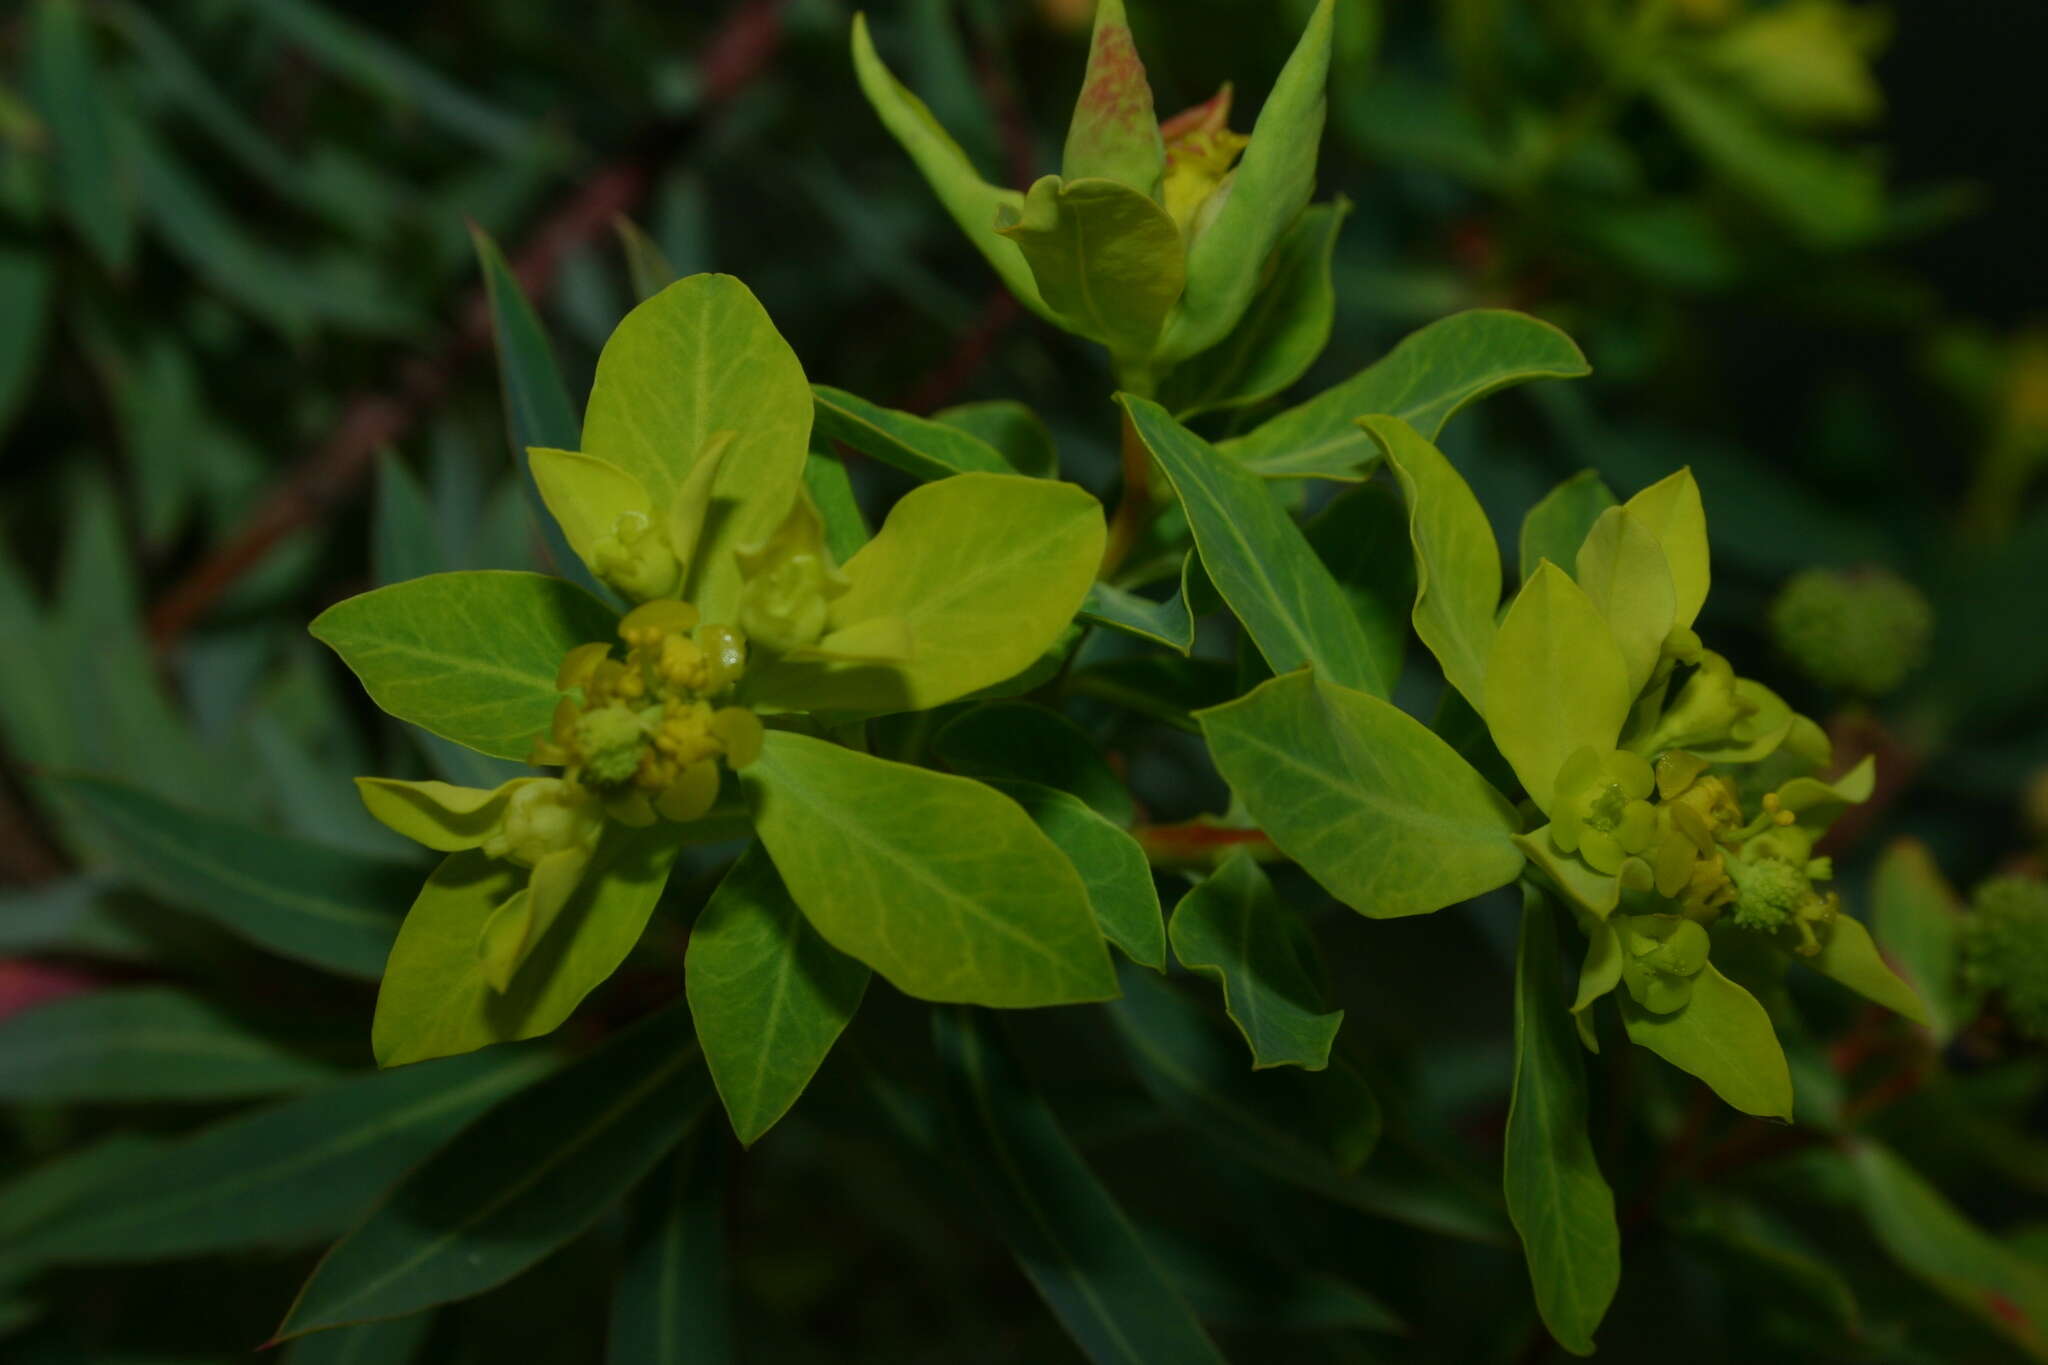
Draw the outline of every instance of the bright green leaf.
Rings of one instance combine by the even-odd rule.
[[[522,1272],[585,1230],[680,1141],[711,1104],[711,1088],[692,1040],[688,1011],[679,1004],[639,1023],[558,1073],[503,1102],[407,1177],[384,1203],[322,1259],[277,1333],[280,1340],[344,1324],[395,1316],[484,1292]]]
[[[1799,961],[1869,999],[1922,1026],[1931,1026],[1930,1014],[1919,996],[1890,968],[1864,925],[1845,911],[1838,913],[1820,935],[1820,952],[1811,956],[1800,956]]]
[[[1380,452],[1356,423],[1360,417],[1381,414],[1401,419],[1432,443],[1452,416],[1473,402],[1503,388],[1538,379],[1583,377],[1591,371],[1579,349],[1563,332],[1531,316],[1502,310],[1471,310],[1442,319],[1409,335],[1378,361],[1355,376],[1266,421],[1247,435],[1221,443],[1221,448],[1267,477],[1365,478]]]
[[[1218,770],[1272,840],[1337,898],[1372,918],[1425,913],[1502,886],[1519,874],[1524,860],[1511,841],[1517,822],[1507,802],[1437,736],[1389,703],[1299,672],[1272,679],[1238,700],[1197,714]]]
[[[1009,679],[1032,665],[1072,621],[1100,564],[1106,532],[1099,502],[1075,485],[1011,475],[968,474],[916,488],[897,503],[873,540],[842,567],[852,587],[831,604],[830,628],[838,631],[878,617],[898,617],[909,624],[914,653],[907,662],[885,666],[785,661],[749,672],[743,694],[756,703],[791,709],[884,712],[927,709]]]
[[[594,550],[600,540],[614,536],[620,517],[632,514],[646,519],[644,526],[661,527],[664,519],[637,478],[616,466],[582,453],[535,446],[527,450],[532,476],[542,500],[570,548],[594,575],[599,571]]]
[[[1019,206],[998,209],[997,232],[1017,245],[1031,269],[1041,296],[1065,328],[1104,343],[1122,366],[1141,369],[1186,281],[1181,233],[1167,211],[1146,194],[1112,180],[1044,177],[1034,183]]]
[[[1158,403],[1126,393],[1120,397],[1139,436],[1167,474],[1179,496],[1207,573],[1275,672],[1284,673],[1311,664],[1323,678],[1379,696],[1387,695],[1390,680],[1380,674],[1381,658],[1346,595],[1295,524],[1254,475],[1173,420]]]
[[[564,655],[577,645],[614,638],[617,617],[589,594],[562,580],[532,573],[481,571],[441,574],[373,590],[336,604],[314,620],[310,632],[342,657],[378,705],[391,714],[441,736],[497,757],[523,760],[550,725],[560,696],[554,684]]]
[[[1538,829],[1514,837],[1515,845],[1542,871],[1565,900],[1601,920],[1605,920],[1619,904],[1620,877],[1597,872],[1574,853],[1562,853],[1550,838],[1550,826],[1546,824]]]
[[[1710,961],[1695,979],[1689,1003],[1673,1014],[1653,1014],[1639,1007],[1626,992],[1616,995],[1630,1039],[1707,1083],[1726,1103],[1747,1114],[1791,1121],[1792,1085],[1784,1055],[1765,1010],[1747,990],[1726,978]]]
[[[659,897],[679,847],[674,828],[657,825],[641,831],[609,826],[578,887],[501,994],[488,983],[477,943],[487,920],[524,882],[524,870],[473,850],[448,856],[420,890],[393,946],[378,999],[371,1040],[379,1063],[385,1067],[472,1051],[496,1042],[533,1037],[557,1028],[590,991],[609,977],[639,939]]]
[[[1025,780],[992,780],[992,786],[1018,803],[1054,844],[1065,854],[1083,880],[1099,927],[1106,939],[1136,963],[1164,971],[1166,939],[1157,890],[1146,855],[1129,833],[1068,792]]]
[[[1254,1067],[1296,1066],[1309,1070],[1324,1069],[1344,1011],[1323,1011],[1321,993],[1307,959],[1314,949],[1305,924],[1281,905],[1266,875],[1242,849],[1233,851],[1214,872],[1183,897],[1172,914],[1170,932],[1175,956],[1184,966],[1221,983],[1227,1011],[1253,1052]]]
[[[1392,464],[1408,505],[1409,534],[1414,556],[1416,590],[1411,616],[1416,632],[1438,661],[1446,678],[1479,713],[1485,714],[1485,673],[1495,642],[1495,618],[1501,594],[1500,552],[1493,530],[1471,489],[1440,451],[1414,428],[1397,418],[1367,417],[1358,423]]]
[[[832,948],[804,918],[764,848],[755,843],[734,864],[694,922],[685,959],[685,986],[698,1037],[718,1092],[741,1144],[750,1146],[783,1116],[803,1091],[856,1011],[869,980],[869,968]]]
[[[1611,1189],[1600,1172],[1587,1131],[1588,1110],[1582,1066],[1559,973],[1556,915],[1542,894],[1525,890],[1516,965],[1514,1077],[1505,1135],[1504,1184],[1509,1214],[1522,1241],[1539,1311],[1555,1340],[1576,1355],[1591,1355],[1592,1337],[1613,1298],[1620,1279],[1620,1233]]]
[[[1145,70],[1134,43],[1122,0],[1101,0],[1096,9],[1086,72],[1067,133],[1061,172],[1067,180],[1094,177],[1112,180],[1148,197],[1156,196],[1165,165],[1165,151]]]
[[[994,1020],[967,1010],[934,1011],[933,1023],[954,1139],[1015,1257],[1067,1332],[1091,1361],[1123,1365],[1222,1363],[1222,1358],[1193,1314],[1152,1260],[1129,1220],[1062,1131],[1054,1115],[994,1032]]]
[[[1665,640],[1675,622],[1677,598],[1668,561],[1659,541],[1643,522],[1623,508],[1610,508],[1599,516],[1575,555],[1575,579],[1607,622],[1626,664],[1628,694],[1632,698],[1643,689],[1659,660]]]
[[[740,580],[734,549],[764,541],[781,525],[801,485],[812,420],[811,392],[797,358],[747,286],[729,275],[689,276],[637,306],[622,320],[600,353],[582,434],[581,451],[633,475],[664,515],[697,463],[721,448],[715,437],[733,431],[712,489],[714,514],[691,562],[681,596],[699,606],[708,621],[733,620]]]
[[[1586,469],[1558,483],[1524,515],[1518,543],[1518,577],[1524,582],[1534,574],[1540,561],[1546,558],[1559,565],[1576,564],[1578,551],[1601,514],[1619,503],[1596,470]]]
[[[876,969],[905,993],[922,999],[1014,1007],[1100,1000],[1115,994],[1115,979],[1080,876],[1061,852],[1013,802],[977,782],[874,758],[790,732],[769,731],[761,757],[743,773],[758,832],[788,888],[810,923],[836,948]]]
[[[1001,474],[1015,472],[999,451],[980,437],[951,424],[882,407],[850,393],[823,385],[812,385],[817,435],[842,442],[851,448],[923,480],[939,480],[954,474],[981,472]]]
[[[1483,712],[1492,736],[1531,798],[1541,808],[1548,812],[1559,772],[1572,754],[1587,745],[1604,754],[1614,749],[1631,702],[1626,663],[1605,618],[1586,593],[1561,569],[1546,562],[1517,594],[1499,628],[1487,665]]]
[[[1656,536],[1668,561],[1675,592],[1675,625],[1690,627],[1696,619],[1707,597],[1711,579],[1706,523],[1699,489],[1689,468],[1679,470],[1633,496],[1622,506]]]

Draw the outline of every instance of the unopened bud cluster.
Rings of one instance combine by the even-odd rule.
[[[620,621],[619,636],[626,647],[622,659],[606,641],[580,645],[565,657],[556,681],[562,696],[549,734],[536,742],[532,762],[564,767],[564,781],[592,792],[610,817],[637,827],[661,819],[686,822],[704,816],[718,797],[721,763],[736,770],[751,762],[760,752],[763,731],[759,719],[747,708],[718,704],[745,672],[746,637],[734,626],[701,623],[695,606],[666,597],[641,604]]]

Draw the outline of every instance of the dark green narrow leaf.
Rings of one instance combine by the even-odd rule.
[[[100,1263],[153,1260],[265,1246],[295,1247],[339,1234],[388,1186],[492,1104],[538,1077],[549,1064],[546,1054],[524,1049],[494,1051],[361,1076],[272,1107],[230,1118],[162,1149],[146,1164],[104,1180],[43,1233],[16,1245],[19,1256],[38,1263]]]
[[[0,248],[0,437],[4,437],[42,357],[42,342],[48,310],[50,271],[45,259],[34,252]]]
[[[378,585],[383,586],[450,570],[454,567],[435,529],[432,507],[417,478],[395,453],[387,451],[379,460],[371,539],[372,568]]]
[[[345,975],[373,980],[381,974],[403,910],[417,889],[421,874],[417,866],[369,859],[174,805],[124,783],[79,777],[59,779],[58,785],[98,827],[116,863],[131,881],[175,905],[207,918],[269,950]]]
[[[1188,1307],[1152,1259],[1126,1216],[1071,1145],[1052,1113],[998,1039],[991,1016],[966,1009],[939,1009],[932,1016],[956,1142],[1020,1264],[1079,1348],[1098,1365],[1198,1365],[1223,1359]]]
[[[1313,664],[1317,677],[1384,698],[1391,681],[1381,673],[1382,660],[1344,593],[1298,527],[1270,495],[1261,478],[1174,421],[1160,405],[1126,393],[1120,397],[1140,438],[1168,475],[1185,509],[1202,562],[1213,582],[1277,674]]]
[[[626,1241],[625,1262],[612,1302],[607,1358],[611,1365],[724,1365],[734,1359],[727,1295],[724,1202],[725,1145],[722,1136],[706,1124],[656,1169],[636,1195]]]
[[[1262,869],[1243,849],[1233,850],[1217,870],[1188,893],[1175,908],[1169,927],[1174,953],[1184,966],[1221,983],[1227,1011],[1252,1050],[1254,1067],[1295,1066],[1318,1071],[1328,1064],[1329,1052],[1343,1018],[1343,1010],[1325,1012],[1309,959],[1314,950],[1305,925],[1280,903]]]
[[[805,485],[824,522],[827,545],[836,561],[843,564],[869,541],[871,532],[855,497],[844,463],[835,455],[821,454],[814,450],[807,454],[804,472]]]
[[[1344,491],[1302,527],[1312,548],[1328,568],[1363,629],[1381,675],[1391,685],[1399,677],[1410,629],[1409,615],[1416,588],[1415,561],[1409,549],[1407,512],[1387,483],[1373,482]]]
[[[939,480],[954,474],[975,472],[1016,473],[995,447],[961,427],[885,408],[842,390],[813,383],[816,432],[923,480]]]
[[[1052,433],[1043,420],[1026,404],[1013,400],[996,399],[966,403],[942,409],[932,414],[932,420],[974,435],[998,451],[1015,471],[1032,477],[1057,478],[1059,471],[1058,453]]]
[[[1165,933],[1157,891],[1146,854],[1128,832],[1070,793],[1029,781],[990,779],[990,784],[1019,803],[1039,827],[1067,856],[1087,887],[1089,899],[1104,936],[1131,960],[1160,971],[1165,969]]]
[[[934,751],[954,770],[970,776],[1030,781],[1073,794],[1120,827],[1133,823],[1136,811],[1128,789],[1082,730],[1064,715],[1044,707],[1017,701],[997,701],[968,710],[948,723],[934,739]]]
[[[96,58],[88,11],[80,0],[39,0],[31,17],[26,75],[31,93],[54,142],[56,196],[71,224],[110,272],[124,273],[132,260],[135,241],[134,198],[124,159],[120,125],[125,93],[111,81]]]
[[[1187,576],[1195,562],[1192,553],[1183,562],[1182,576],[1173,593],[1157,602],[1134,592],[1102,581],[1092,585],[1080,613],[1082,619],[1157,643],[1186,656],[1194,646],[1195,624],[1187,593]]]
[[[1522,1241],[1539,1311],[1556,1341],[1574,1354],[1590,1355],[1594,1349],[1592,1337],[1613,1298],[1620,1277],[1620,1238],[1612,1192],[1599,1170],[1588,1136],[1585,1087],[1580,1056],[1560,971],[1554,912],[1542,894],[1526,888],[1516,971],[1514,1080],[1506,1131],[1504,1181],[1509,1214]]]
[[[222,1100],[308,1089],[335,1076],[333,1067],[306,1058],[194,997],[167,986],[99,990],[41,1005],[0,1022],[0,1098],[19,1101],[63,1101]]]
[[[339,1329],[295,1341],[283,1355],[284,1365],[409,1365],[423,1345],[433,1325],[432,1313],[419,1314]]]
[[[352,1323],[400,1316],[491,1289],[532,1266],[583,1231],[669,1152],[702,1117],[712,1097],[684,1007],[677,1005],[642,1022],[560,1072],[494,1108],[402,1182],[366,1222],[333,1248],[304,1287],[278,1332],[279,1340]]]
[[[0,1253],[0,1282],[33,1264],[35,1256],[26,1252],[27,1234],[51,1224],[106,1183],[146,1167],[166,1144],[160,1139],[132,1133],[119,1133],[71,1150],[0,1184],[0,1244],[7,1249]]]
[[[619,237],[628,268],[628,275],[635,300],[643,301],[675,282],[679,275],[657,242],[631,219],[622,214],[614,218],[614,227]]]
[[[736,861],[699,916],[691,932],[685,959],[685,989],[707,1064],[740,1142],[750,1146],[782,1117],[802,1093],[859,1006],[871,973],[867,967],[831,947],[803,916],[763,847],[756,842]]]
[[[1150,1252],[1205,1322],[1261,1332],[1307,1332],[1352,1329],[1399,1335],[1408,1333],[1405,1324],[1384,1302],[1334,1274],[1317,1271],[1293,1260],[1261,1257],[1240,1246],[1168,1235],[1148,1229],[1145,1239]]]

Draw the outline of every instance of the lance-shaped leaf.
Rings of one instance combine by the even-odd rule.
[[[1341,199],[1305,210],[1274,251],[1269,274],[1236,326],[1221,342],[1173,368],[1162,392],[1168,407],[1183,420],[1202,412],[1253,405],[1278,395],[1302,376],[1327,345],[1335,315],[1335,292],[1331,268],[1338,232],[1350,209],[1350,201]]]
[[[1115,995],[1115,978],[1082,881],[1069,861],[1014,802],[979,783],[872,757],[793,733],[769,731],[761,756],[743,774],[758,833],[805,918],[836,948],[872,967],[907,994],[927,1000],[1019,1007],[1099,1000]]]
[[[1525,581],[1533,575],[1542,559],[1561,565],[1576,564],[1578,552],[1601,514],[1619,502],[1595,470],[1586,469],[1556,484],[1527,512],[1522,523],[1518,543],[1518,578]]]
[[[1163,971],[1165,967],[1166,937],[1157,890],[1145,852],[1129,834],[1078,798],[1062,791],[1030,781],[997,779],[990,784],[1016,802],[1068,858],[1082,878],[1098,924],[1106,939],[1133,961]]]
[[[795,1103],[858,1008],[870,975],[868,968],[831,947],[805,919],[763,847],[751,845],[721,882],[692,927],[685,959],[685,987],[699,1040],[725,1110],[742,1145],[751,1145]]]
[[[1519,874],[1524,859],[1511,840],[1518,822],[1506,801],[1442,740],[1389,702],[1324,681],[1303,670],[1272,679],[1238,700],[1196,714],[1219,770],[1269,837],[1332,894],[1363,914],[1379,918],[1426,913],[1502,886]]]
[[[283,1356],[285,1365],[410,1365],[435,1324],[433,1313],[420,1314],[335,1329],[293,1341]]]
[[[706,1125],[694,1132],[677,1152],[660,1165],[635,1195],[624,1248],[625,1260],[614,1291],[606,1346],[608,1365],[724,1365],[734,1359],[728,1302],[728,1258],[725,1243],[725,1142]]]
[[[225,1011],[168,986],[97,990],[38,1005],[0,1022],[0,1098],[18,1102],[133,1102],[153,1100],[207,1101],[306,1090],[334,1077],[335,1069],[239,1021]]]
[[[1872,880],[1873,920],[1877,934],[1928,1013],[1928,1024],[1938,1039],[1946,1041],[1966,1019],[1966,1003],[1958,986],[1958,945],[1963,926],[1962,910],[1955,892],[1942,875],[1925,845],[1916,840],[1900,839],[1885,849]]]
[[[1146,194],[1107,179],[1066,180],[1048,175],[1035,182],[1018,207],[998,209],[997,232],[1015,244],[1030,266],[1041,296],[1062,326],[1105,344],[1121,365],[1138,367],[1150,353],[1185,282],[1186,260],[1179,230],[1164,208]]]
[[[1284,673],[1311,664],[1322,678],[1384,697],[1391,681],[1381,674],[1381,657],[1339,585],[1292,519],[1269,495],[1258,478],[1172,419],[1158,403],[1125,393],[1120,397],[1140,438],[1164,470],[1181,500],[1207,573],[1274,671]]]
[[[1325,1067],[1344,1011],[1323,1011],[1321,994],[1309,962],[1315,948],[1304,923],[1281,905],[1266,875],[1242,849],[1233,851],[1215,871],[1185,895],[1174,910],[1169,928],[1175,955],[1184,966],[1221,983],[1227,1011],[1252,1050],[1255,1068],[1289,1065],[1317,1071]]]
[[[1790,1121],[1792,1110],[1792,1089],[1788,1066],[1766,1011],[1746,989],[1727,978],[1710,961],[1694,979],[1690,1002],[1673,1014],[1653,1014],[1639,1007],[1626,992],[1616,995],[1630,1039],[1705,1082],[1727,1103],[1747,1114]]]
[[[692,1038],[688,1012],[679,1004],[634,1026],[560,1072],[497,1106],[404,1180],[381,1206],[322,1259],[278,1331],[279,1340],[350,1323],[393,1317],[481,1293],[527,1269],[584,1231],[680,1141],[711,1104],[711,1088]]]
[[[933,413],[933,420],[975,436],[996,450],[1012,471],[1034,477],[1057,477],[1059,470],[1058,448],[1049,427],[1031,408],[1018,401],[996,399],[955,405]]]
[[[1015,472],[999,451],[977,436],[949,424],[882,407],[850,393],[823,385],[812,385],[817,435],[836,440],[922,480],[939,480],[957,474],[978,472],[999,474]]]
[[[1430,440],[1399,418],[1367,417],[1358,423],[1392,464],[1408,504],[1409,532],[1415,563],[1415,595],[1411,618],[1418,635],[1439,662],[1445,677],[1480,714],[1485,714],[1485,675],[1495,636],[1495,617],[1501,594],[1500,553],[1493,531],[1468,484]]]
[[[544,504],[572,550],[594,574],[599,568],[594,551],[600,540],[613,536],[621,517],[637,516],[659,536],[664,519],[638,478],[609,462],[575,451],[534,447],[527,451],[532,474]]]
[[[300,1245],[344,1232],[384,1189],[505,1095],[537,1079],[549,1066],[544,1054],[526,1052],[451,1059],[393,1073],[364,1075],[269,1108],[227,1119],[165,1148],[144,1165],[101,1182],[41,1234],[11,1249],[35,1263],[100,1263],[152,1260],[255,1247]]]
[[[933,1023],[954,1139],[1022,1269],[1084,1354],[1103,1365],[1140,1365],[1149,1361],[1221,1365],[1223,1358],[1149,1253],[1125,1214],[1073,1147],[1050,1110],[996,1034],[993,1019],[967,1010],[935,1011]]]
[[[1325,94],[1332,41],[1334,0],[1320,0],[1259,114],[1220,209],[1194,236],[1187,255],[1187,291],[1161,347],[1162,359],[1172,364],[1197,354],[1222,341],[1240,321],[1260,283],[1265,262],[1311,200],[1326,106]]]
[[[1810,956],[1800,956],[1798,960],[1863,996],[1922,1026],[1931,1026],[1929,1011],[1917,994],[1889,967],[1865,926],[1845,911],[1838,913],[1820,935],[1820,951]]]
[[[609,977],[637,942],[660,895],[679,847],[674,827],[657,824],[641,831],[610,825],[578,885],[502,992],[491,986],[478,943],[489,918],[521,887],[526,870],[473,850],[451,854],[422,887],[393,946],[379,995],[371,1040],[380,1065],[388,1066],[466,1052],[498,1042],[536,1036],[555,1029],[592,989]]]
[[[614,637],[617,616],[587,593],[562,580],[532,573],[482,571],[440,574],[384,587],[342,601],[315,618],[309,629],[353,670],[373,700],[388,713],[451,740],[499,758],[525,760],[536,738],[549,728],[560,695],[555,685],[564,654],[578,645]]]
[[[1606,620],[1626,665],[1628,695],[1633,699],[1648,682],[1676,617],[1676,596],[1668,560],[1659,542],[1639,518],[1621,508],[1611,508],[1598,518],[1577,551],[1575,579]]]
[[[1127,786],[1098,751],[1086,732],[1060,712],[1021,701],[996,701],[970,709],[950,720],[934,739],[933,749],[953,771],[982,778],[1024,780],[1074,794],[1118,826],[1130,826],[1137,814]]]
[[[1165,165],[1165,153],[1148,80],[1134,43],[1122,0],[1103,0],[1097,5],[1086,72],[1069,127],[1061,169],[1066,180],[1094,177],[1116,181],[1147,197],[1156,196]]]
[[[806,458],[805,487],[824,524],[826,544],[836,562],[842,563],[858,551],[872,535],[854,494],[844,462],[835,456],[818,454],[814,451]]]
[[[1904,1269],[2020,1347],[2034,1360],[2048,1360],[2048,1271],[1984,1231],[1898,1155],[1877,1142],[1862,1140],[1850,1146],[1846,1160],[1855,1175],[1859,1207],[1879,1245]]]
[[[1184,559],[1177,589],[1161,601],[1100,581],[1092,585],[1079,615],[1085,620],[1164,645],[1185,656],[1192,649],[1196,627],[1188,596],[1188,579],[1196,564],[1192,553]]]
[[[1667,558],[1675,592],[1675,625],[1692,626],[1707,597],[1711,579],[1707,530],[1699,488],[1689,468],[1682,469],[1639,492],[1622,506],[1655,535]]]
[[[1449,316],[1408,335],[1381,359],[1349,379],[1273,417],[1244,436],[1223,442],[1220,447],[1267,477],[1365,478],[1380,452],[1356,421],[1362,416],[1381,414],[1403,419],[1426,440],[1434,441],[1448,420],[1471,403],[1501,389],[1536,379],[1582,377],[1591,371],[1578,347],[1561,331],[1531,316],[1503,310],[1473,310]]]
[[[1563,570],[1546,562],[1519,592],[1501,624],[1488,659],[1482,710],[1493,738],[1531,798],[1541,809],[1549,810],[1559,772],[1573,752],[1588,746],[1603,753],[1613,750],[1630,705],[1627,665],[1605,618],[1584,591]]]
[[[903,662],[886,665],[783,661],[752,671],[744,683],[746,697],[754,703],[792,709],[881,713],[934,707],[1013,677],[1034,663],[1072,621],[1100,564],[1106,532],[1099,502],[1075,485],[1011,475],[969,474],[916,488],[897,503],[877,535],[842,568],[851,588],[831,604],[830,628],[841,631],[876,618],[895,617],[908,624],[914,654]]]
[[[197,914],[275,953],[352,977],[374,979],[380,974],[398,927],[397,912],[417,886],[417,869],[409,864],[370,859],[165,802],[129,784],[83,777],[60,779],[59,786],[93,822],[106,848],[128,880],[170,904]]]
[[[95,55],[91,10],[79,0],[41,0],[30,13],[17,10],[17,18],[28,31],[26,74],[29,90],[55,144],[52,168],[56,201],[105,268],[115,275],[125,275],[133,255],[137,218],[132,178],[126,165],[118,115],[126,107],[120,87],[108,79]]]
[[[1592,1334],[1612,1301],[1620,1277],[1620,1239],[1612,1192],[1599,1169],[1588,1135],[1585,1084],[1559,971],[1555,914],[1540,893],[1525,890],[1516,967],[1514,1076],[1505,1136],[1504,1185],[1509,1213],[1523,1244],[1539,1312],[1555,1340],[1576,1355],[1592,1354]]]
[[[710,510],[680,593],[714,622],[731,620],[740,583],[734,548],[763,542],[780,526],[801,484],[812,421],[812,396],[800,364],[752,293],[737,278],[698,274],[677,282],[634,308],[616,328],[600,354],[583,429],[581,451],[629,474],[645,488],[655,510],[665,517],[698,462],[724,452],[711,491]],[[729,446],[718,438],[731,431]]]
[[[1019,301],[1048,321],[1056,321],[1038,291],[1031,269],[1017,245],[994,231],[999,210],[1019,211],[1024,200],[1021,191],[994,186],[983,180],[959,145],[946,133],[926,105],[897,80],[877,55],[863,14],[855,14],[852,29],[853,62],[860,87],[887,129],[914,161],[937,198]]]

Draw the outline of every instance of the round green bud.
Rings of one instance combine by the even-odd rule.
[[[595,799],[578,785],[562,779],[540,779],[519,786],[509,797],[501,829],[484,846],[485,853],[532,867],[549,854],[573,848],[592,848],[602,827],[602,811]]]
[[[1916,587],[1886,569],[1868,568],[1852,571],[1813,569],[1797,574],[1786,583],[1769,609],[1769,624],[1778,649],[1809,679],[1824,688],[1873,697],[1889,694],[1924,660],[1935,619],[1926,597]]]
[[[664,536],[642,512],[630,511],[619,514],[610,534],[597,540],[591,548],[592,568],[601,579],[631,600],[640,601],[665,597],[677,588],[682,568]]]
[[[576,721],[573,732],[574,748],[581,761],[583,774],[589,780],[606,786],[630,781],[637,771],[647,736],[647,728],[638,714],[622,705],[607,705],[584,712]]]
[[[1966,919],[1963,943],[1965,980],[1974,988],[2000,995],[2008,1019],[2021,1034],[2048,1042],[2048,882],[2020,876],[2000,876],[1979,885],[1972,898],[1972,914]]]
[[[1817,897],[1802,865],[1767,856],[1752,858],[1734,858],[1727,861],[1726,870],[1738,893],[1729,911],[1734,923],[1745,928],[1769,932],[1796,921]]]

